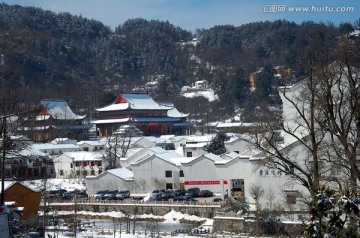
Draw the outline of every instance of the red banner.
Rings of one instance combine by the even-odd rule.
[[[221,181],[217,180],[211,180],[207,181],[185,181],[184,184],[187,185],[220,185],[221,183]],[[224,179],[223,184],[228,184],[227,180],[225,180]]]

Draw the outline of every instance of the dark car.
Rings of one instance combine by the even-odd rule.
[[[213,192],[212,192],[209,190],[202,190],[200,191],[198,196],[201,197],[212,197],[213,196]]]
[[[167,202],[168,199],[173,197],[173,196],[172,192],[167,190],[168,191],[163,192],[160,196],[162,200],[166,200]]]
[[[128,190],[121,190],[123,191],[119,191],[116,195],[117,197],[128,198],[130,197],[130,191]]]
[[[101,200],[101,199],[104,195],[104,194],[108,192],[108,190],[100,190],[102,191],[98,191],[95,195],[95,199],[97,200]]]
[[[121,200],[125,199],[122,197],[118,197],[117,194],[113,194],[109,196],[104,199],[106,201],[113,201]]]
[[[175,197],[174,196],[173,201],[177,202],[181,201],[179,202],[197,202],[199,201],[191,197],[183,196],[178,196],[180,197]]]
[[[88,194],[85,192],[79,192],[74,194],[76,198],[88,198]]]
[[[143,201],[143,198],[145,197],[139,196],[133,196],[132,199],[134,201]]]
[[[70,192],[65,192],[67,193],[63,193],[61,197],[62,200],[69,200],[73,199],[73,194]]]
[[[173,192],[173,197],[175,197],[184,196],[186,192],[186,190],[184,189],[178,189]]]
[[[198,197],[200,192],[200,189],[196,187],[191,188],[187,189],[186,193],[185,194],[186,197],[191,197],[195,198],[193,197]]]

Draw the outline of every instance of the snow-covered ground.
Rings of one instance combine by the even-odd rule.
[[[190,98],[198,97],[201,96],[205,98],[210,102],[217,100],[218,100],[218,97],[213,90],[206,90],[208,91],[204,91],[190,92],[185,93],[181,94],[185,97]]]

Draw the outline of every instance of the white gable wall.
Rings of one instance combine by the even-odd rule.
[[[98,176],[87,176],[86,179],[86,185],[88,194],[93,195],[98,191],[101,190],[130,190],[130,194],[132,192],[139,192],[135,183],[133,180],[125,180],[112,174],[106,171],[104,172]]]
[[[129,166],[134,174],[134,178],[137,185],[141,191],[146,192],[150,192],[156,189],[165,189],[167,183],[171,183],[174,189],[179,188],[179,178],[180,168],[174,165],[155,156],[151,156],[151,157],[142,161],[138,163],[132,164]],[[172,171],[172,177],[165,178],[165,171]]]
[[[74,170],[72,167],[73,159],[69,157],[65,154],[63,154],[53,159],[54,163],[54,167],[56,175],[56,178],[67,178],[72,175],[74,174]],[[61,175],[61,170],[63,173],[63,175]]]

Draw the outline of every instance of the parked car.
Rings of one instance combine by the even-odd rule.
[[[140,196],[133,196],[132,199],[134,201],[142,201],[144,197]]]
[[[118,190],[108,190],[108,192],[104,193],[103,197],[102,195],[102,200],[103,200],[110,196],[115,195],[118,193]]]
[[[192,202],[194,203],[199,201],[193,198],[194,197],[182,196],[177,196],[179,197],[175,197],[174,196],[173,201],[177,202],[181,201],[179,202]]]
[[[173,197],[175,197],[184,196],[186,192],[186,190],[184,189],[178,189],[173,192]]]
[[[195,187],[187,189],[186,193],[185,194],[186,197],[191,197],[195,198],[193,197],[198,197],[200,192],[200,189],[198,187]]]
[[[74,194],[76,198],[88,198],[88,194],[85,192],[79,192]]]
[[[157,195],[150,196],[148,200],[149,201],[161,201],[161,195],[159,194],[155,194]]]
[[[61,199],[64,200],[71,200],[73,198],[73,194],[71,192],[67,192],[65,193],[64,193],[61,195]]]
[[[198,196],[201,197],[212,197],[213,196],[213,192],[212,192],[209,190],[202,190],[200,191]]]
[[[222,198],[215,198],[214,197],[213,202],[222,202],[223,201]]]
[[[167,190],[160,195],[162,196],[160,196],[162,200],[166,200],[167,202],[168,199],[173,197],[172,192],[168,190]]]
[[[108,192],[108,190],[100,190],[102,191],[98,191],[95,195],[95,199],[97,200],[101,200],[101,199],[104,195],[104,194]]]
[[[118,197],[117,194],[113,194],[109,196],[104,199],[106,201],[111,201],[122,200],[125,198],[123,197]]]
[[[128,198],[130,197],[130,191],[128,190],[121,190],[123,191],[119,191],[116,195],[117,197]]]

